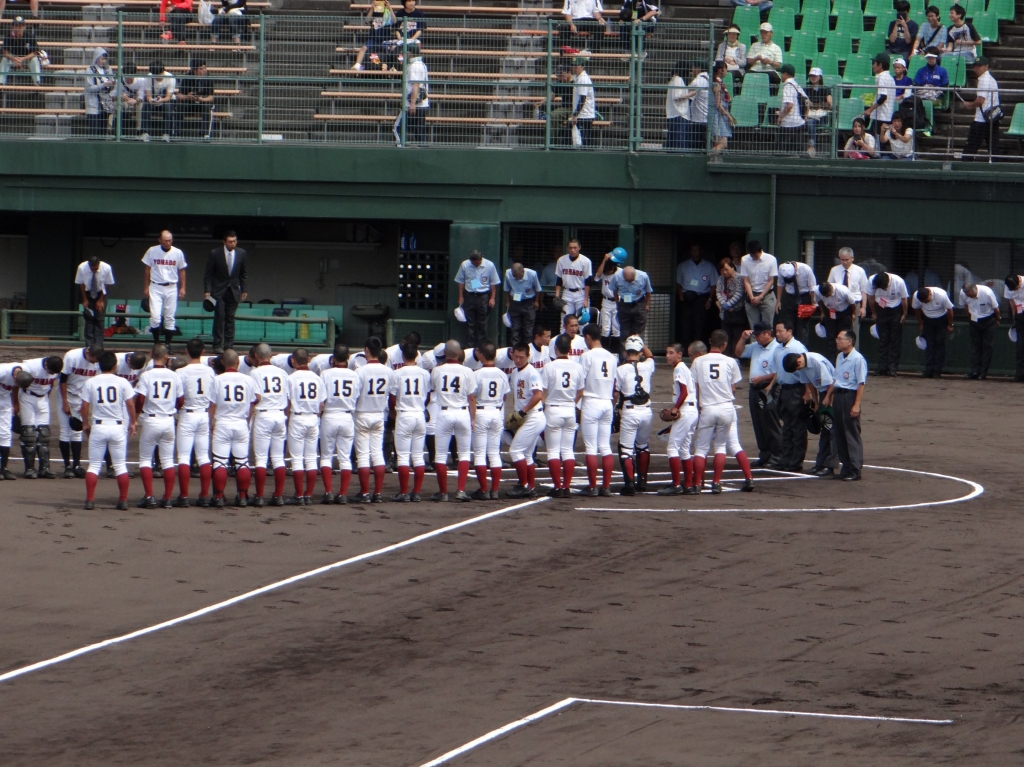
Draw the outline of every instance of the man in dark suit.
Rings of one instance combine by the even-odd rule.
[[[204,299],[212,298],[216,300],[214,312],[213,337],[214,353],[218,354],[233,346],[235,331],[235,315],[239,302],[247,300],[246,288],[247,276],[246,251],[237,247],[237,234],[233,231],[229,231],[224,234],[223,245],[212,250],[207,261],[204,277]]]

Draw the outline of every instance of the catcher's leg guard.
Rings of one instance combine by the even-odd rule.
[[[20,431],[21,447],[24,463],[24,471],[26,475],[35,474],[35,459],[37,447],[38,433],[35,426],[22,426]]]
[[[36,453],[39,465],[39,474],[42,475],[50,471],[50,450],[49,446],[50,432],[49,426],[39,426],[37,429],[38,437],[37,435]]]

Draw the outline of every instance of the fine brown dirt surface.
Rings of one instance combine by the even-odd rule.
[[[754,494],[546,500],[246,600],[216,612],[0,683],[0,764],[417,765],[569,696],[621,700],[955,720],[944,727],[578,705],[459,758],[464,765],[907,765],[1020,763],[1022,750],[1022,536],[1018,423],[1012,404],[1020,390],[1010,383],[871,378],[864,401],[866,463],[954,475],[982,483],[986,493],[971,502],[888,511],[850,511],[856,507],[934,502],[965,495],[971,487],[952,480],[867,468],[859,484],[793,478],[760,482]],[[114,482],[101,479],[96,511],[81,511],[82,481],[22,481],[0,484],[0,673],[155,624],[288,577],[501,508],[516,502],[207,510],[113,511]],[[653,400],[667,401],[668,372],[660,368]],[[740,410],[741,441],[754,452],[746,408]],[[848,509],[844,511],[778,513],[780,508]],[[656,456],[651,472],[665,472],[666,459]]]

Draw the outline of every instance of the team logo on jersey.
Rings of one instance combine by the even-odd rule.
[[[850,373],[847,371],[843,373],[843,375],[844,379],[849,380],[850,376]]]

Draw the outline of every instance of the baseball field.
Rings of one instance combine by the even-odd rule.
[[[228,509],[136,510],[141,484],[133,481],[131,510],[116,512],[114,480],[101,480],[95,511],[82,511],[82,480],[18,480],[0,486],[0,765],[489,765],[1010,765],[1022,759],[1024,572],[1019,433],[1010,403],[1021,390],[1008,382],[869,378],[864,400],[864,481],[846,483],[760,470],[753,494],[551,499],[463,504],[401,504]],[[667,479],[664,442],[654,441],[651,484]],[[656,379],[654,403],[667,401],[670,379],[663,365]],[[745,407],[740,410],[741,440],[757,455]],[[742,477],[730,460],[727,487]],[[386,495],[397,492],[397,477],[389,474]]]

